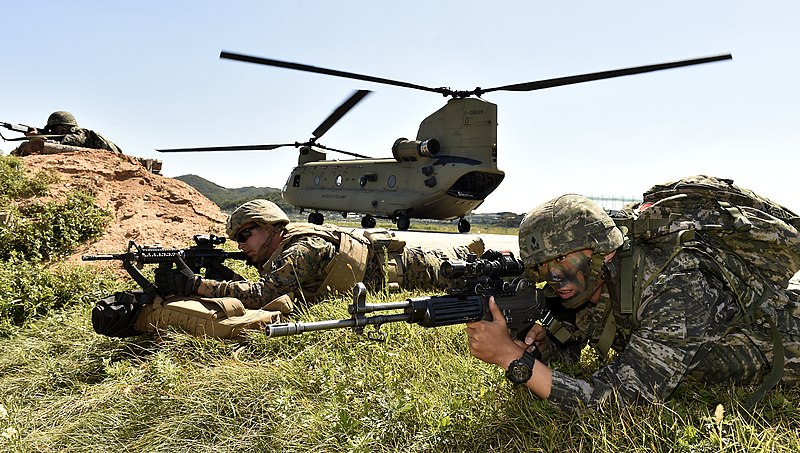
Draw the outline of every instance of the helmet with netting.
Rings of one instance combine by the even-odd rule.
[[[263,199],[255,199],[247,202],[238,207],[228,218],[226,230],[227,235],[233,240],[236,234],[247,224],[254,223],[264,226],[279,223],[289,223],[289,219],[285,212],[273,202]]]
[[[78,126],[77,122],[75,118],[70,112],[62,111],[56,111],[51,114],[48,118],[47,123],[47,128],[54,126],[61,125],[65,125],[77,127]]]
[[[595,254],[604,255],[613,251],[623,244],[623,235],[608,214],[599,206],[587,198],[576,194],[566,194],[553,199],[529,211],[522,220],[519,229],[520,258],[528,268],[578,250],[591,249]]]

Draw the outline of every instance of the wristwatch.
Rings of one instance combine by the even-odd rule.
[[[508,380],[515,384],[524,384],[532,377],[534,364],[536,359],[534,355],[526,350],[519,359],[517,359],[511,362],[506,372],[506,376]]]

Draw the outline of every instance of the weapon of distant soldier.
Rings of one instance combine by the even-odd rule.
[[[227,259],[233,259],[246,261],[250,259],[242,252],[230,252],[214,246],[224,244],[226,238],[213,235],[198,235],[192,236],[196,245],[183,249],[161,247],[160,245],[139,245],[131,240],[125,253],[111,254],[83,255],[82,261],[115,260],[122,260],[123,267],[134,280],[144,291],[153,296],[160,294],[158,288],[143,275],[139,269],[146,264],[157,264],[163,268],[170,268],[178,258],[182,259],[193,272],[198,274],[205,269],[205,277],[211,279],[228,279],[224,272],[233,273],[222,264]]]
[[[393,322],[407,322],[430,328],[493,319],[488,305],[489,297],[493,296],[505,319],[512,337],[517,338],[524,336],[537,320],[547,317],[549,311],[546,307],[543,292],[534,286],[531,280],[519,277],[524,271],[524,264],[510,252],[488,250],[479,260],[475,254],[470,254],[466,261],[450,260],[443,262],[439,272],[455,284],[446,295],[410,298],[402,302],[372,304],[366,303],[366,286],[358,282],[353,289],[353,301],[348,310],[351,315],[349,319],[273,324],[264,327],[268,337],[295,335],[310,331],[351,328],[358,334],[363,334],[366,326],[373,325],[375,329],[367,334],[370,339],[384,340],[386,335],[380,329],[381,325]],[[370,313],[402,309],[402,313],[366,316]]]
[[[64,134],[38,134],[31,136],[26,135],[22,137],[11,138],[7,138],[0,134],[0,137],[5,141],[22,141],[34,139],[48,139],[63,138]],[[36,127],[30,126],[23,124],[14,124],[0,121],[0,127],[2,127],[15,132],[26,134],[31,131],[38,130]]]

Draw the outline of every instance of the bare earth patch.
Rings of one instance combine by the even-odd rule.
[[[64,199],[67,192],[76,189],[83,189],[95,194],[97,206],[108,210],[113,217],[103,236],[93,242],[83,246],[67,259],[72,262],[80,262],[81,254],[120,253],[125,250],[129,241],[134,240],[138,244],[158,244],[168,247],[185,247],[192,244],[191,237],[196,234],[213,234],[223,235],[227,215],[220,210],[218,206],[184,182],[148,172],[136,159],[100,150],[88,150],[53,154],[36,154],[23,157],[27,171],[54,170],[59,176],[59,181],[51,186],[50,194],[37,200]],[[99,266],[103,262],[93,262]]]

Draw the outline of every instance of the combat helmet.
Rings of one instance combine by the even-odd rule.
[[[536,265],[579,250],[590,249],[593,253],[589,278],[596,283],[600,278],[604,256],[620,247],[623,242],[623,235],[608,214],[599,206],[587,198],[576,194],[567,194],[555,198],[529,211],[524,217],[519,228],[519,240],[520,258],[528,269],[537,270]],[[577,307],[588,299],[588,294],[583,293],[562,302],[568,308]],[[543,280],[547,276],[536,276]],[[593,288],[591,284],[587,291]]]
[[[244,226],[250,223],[255,223],[263,226],[278,223],[289,223],[290,220],[283,210],[274,203],[264,199],[256,199],[247,202],[235,209],[228,219],[226,228],[226,232],[229,238],[234,239],[236,234]]]
[[[75,118],[70,112],[64,111],[56,111],[51,114],[48,118],[47,123],[48,128],[59,125],[66,125],[76,127],[78,126],[77,122]]]

